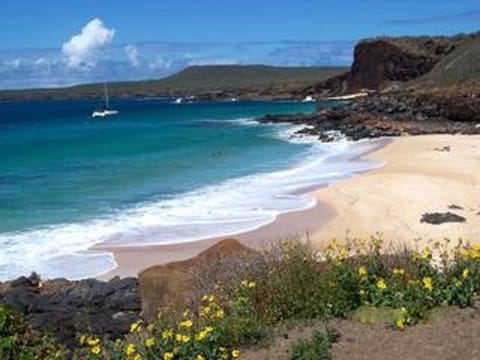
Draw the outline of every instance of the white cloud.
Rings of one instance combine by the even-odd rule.
[[[95,66],[95,55],[98,50],[111,42],[115,34],[115,30],[106,28],[101,19],[95,18],[85,25],[79,34],[75,35],[67,42],[63,44],[62,49],[63,54],[65,55],[68,66],[72,67]]]
[[[4,65],[14,70],[16,70],[20,68],[21,66],[25,64],[25,60],[21,58],[14,58],[16,59],[4,61]]]
[[[173,61],[159,58],[157,58],[149,63],[149,68],[153,70],[166,70],[170,69],[173,64]]]
[[[187,61],[187,65],[190,66],[195,66],[214,65],[227,65],[238,64],[242,63],[238,60],[231,58],[215,58],[211,57],[213,58],[208,58],[192,59]]]
[[[131,66],[137,67],[139,64],[140,63],[139,58],[139,54],[138,50],[135,46],[131,45],[128,45],[124,47],[124,48],[127,58],[127,59]]]

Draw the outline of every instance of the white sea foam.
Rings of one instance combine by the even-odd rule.
[[[169,244],[193,241],[206,238],[230,235],[254,229],[271,222],[281,213],[309,208],[315,205],[315,199],[307,194],[301,194],[302,190],[331,182],[380,165],[354,159],[374,146],[371,142],[353,143],[345,141],[323,144],[312,137],[299,138],[293,134],[300,128],[279,124],[275,136],[292,141],[312,143],[309,150],[288,169],[273,172],[257,174],[229,180],[219,184],[208,186],[165,200],[142,203],[133,208],[83,223],[55,225],[23,232],[0,234],[0,280],[26,274],[34,270],[49,278],[63,276],[74,279],[98,275],[117,266],[111,254],[87,251],[93,246],[102,242],[117,246],[139,246],[157,244]],[[237,124],[256,125],[251,119],[237,120]]]
[[[247,117],[243,118],[227,119],[209,119],[203,120],[201,121],[209,123],[230,124],[242,126],[249,126],[260,125],[262,124],[258,121],[254,119]]]

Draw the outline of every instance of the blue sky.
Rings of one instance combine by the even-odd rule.
[[[355,0],[322,1],[318,0],[221,0],[136,0],[2,0],[0,7],[0,88],[62,85],[104,79],[111,80],[133,78],[161,77],[192,64],[217,63],[265,63],[277,65],[318,65],[347,64],[351,61],[351,52],[354,42],[362,38],[380,35],[433,35],[477,31],[480,23],[480,2],[471,0]],[[94,19],[101,21],[90,24],[82,37],[72,41]]]

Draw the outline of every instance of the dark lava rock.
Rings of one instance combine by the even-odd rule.
[[[76,342],[75,337],[80,332],[86,332],[105,337],[116,338],[128,332],[130,324],[139,318],[141,307],[141,302],[138,290],[138,280],[134,278],[114,278],[107,282],[91,279],[76,281],[70,281],[63,279],[50,280],[42,283],[38,275],[34,274],[29,277],[22,277],[10,282],[0,284],[0,301],[11,306],[18,311],[24,314],[29,325],[36,330],[48,330],[55,334],[59,340],[69,346],[75,346]]]
[[[423,223],[426,223],[434,225],[439,225],[444,223],[459,222],[465,222],[466,220],[465,218],[459,215],[449,212],[445,212],[447,213],[429,213],[423,214],[421,220],[419,220]]]
[[[463,210],[465,209],[461,206],[454,204],[452,204],[448,206],[449,209],[454,210]]]
[[[366,138],[371,138],[410,135],[439,134],[480,134],[480,127],[476,126],[480,119],[480,97],[462,97],[460,101],[451,100],[452,96],[416,94],[398,91],[386,94],[375,94],[336,106],[327,105],[320,103],[319,108],[315,113],[306,115],[269,115],[257,120],[264,123],[282,123],[303,124],[307,127],[297,133],[303,135],[314,135],[324,142],[335,141],[338,137],[332,136],[332,132],[340,133],[351,140],[358,140]],[[446,146],[438,151],[450,151],[450,146]],[[465,106],[466,101],[470,106]]]

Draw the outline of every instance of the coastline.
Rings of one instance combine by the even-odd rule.
[[[99,246],[95,249],[113,252],[118,268],[98,277],[105,280],[117,276],[135,276],[143,270],[153,266],[192,258],[224,238],[234,238],[248,246],[259,249],[269,242],[284,238],[308,239],[316,247],[320,248],[334,238],[342,241],[350,237],[368,237],[379,232],[383,233],[385,240],[397,245],[416,247],[416,239],[424,245],[431,239],[440,240],[448,238],[455,242],[458,238],[477,240],[480,235],[480,201],[474,202],[480,192],[480,174],[480,152],[480,136],[464,135],[428,135],[395,138],[384,146],[362,155],[361,159],[385,162],[383,167],[364,172],[312,191],[317,201],[316,207],[305,210],[282,214],[272,223],[255,230],[233,236],[209,239],[189,243],[135,247],[117,247]],[[441,212],[452,211],[466,218],[466,222],[434,225],[419,222],[423,214],[429,212]],[[464,210],[448,210],[449,205],[461,206]],[[450,147],[450,151],[441,151],[446,146]]]
[[[89,250],[93,252],[107,252],[112,254],[118,267],[96,277],[97,279],[108,280],[116,276],[124,277],[131,276],[137,276],[140,272],[153,266],[186,260],[192,258],[222,240],[229,238],[234,238],[249,247],[260,250],[266,245],[272,242],[287,238],[304,239],[309,238],[324,224],[331,220],[334,215],[335,211],[316,198],[316,192],[332,185],[331,183],[310,187],[294,193],[302,195],[309,194],[316,202],[314,206],[306,209],[289,211],[279,214],[275,220],[252,230],[219,237],[207,238],[195,241],[172,244],[166,244],[135,246],[117,246],[106,243],[98,244]],[[367,155],[388,145],[392,139],[380,138],[366,140],[370,148],[357,155],[352,155],[350,161],[369,161]],[[348,177],[355,177],[362,173],[373,171],[369,169],[355,172]]]

